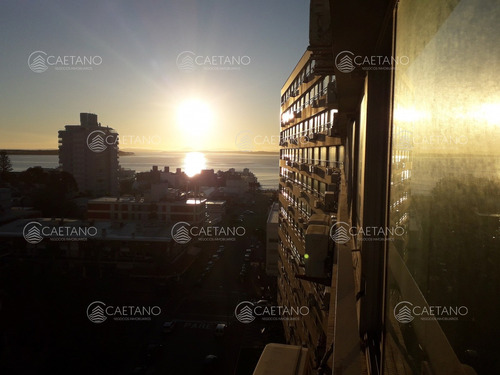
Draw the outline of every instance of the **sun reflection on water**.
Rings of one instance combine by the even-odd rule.
[[[184,170],[186,174],[190,177],[192,177],[200,173],[204,169],[206,169],[206,159],[204,154],[200,152],[190,152],[185,155],[184,161]]]

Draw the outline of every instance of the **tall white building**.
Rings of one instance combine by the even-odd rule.
[[[94,196],[117,196],[119,192],[118,172],[119,168],[118,153],[118,134],[111,128],[102,126],[98,123],[96,114],[86,113],[80,113],[80,125],[66,125],[64,130],[59,131],[59,163],[62,170],[72,174],[78,185],[79,190]]]

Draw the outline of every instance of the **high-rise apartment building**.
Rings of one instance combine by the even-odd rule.
[[[331,68],[331,75],[322,67],[318,72],[318,64],[311,51],[307,51],[302,57],[283,87],[281,94],[281,106],[279,212],[279,270],[278,301],[281,305],[292,306],[308,306],[310,313],[299,321],[285,321],[287,339],[291,344],[306,345],[313,354],[309,356],[311,368],[317,367],[326,351],[329,302],[331,294],[334,248],[330,236],[330,227],[336,220],[341,169],[344,161],[344,148],[339,131],[334,122],[338,106],[336,95],[336,80]]]
[[[119,194],[118,172],[119,168],[118,153],[118,134],[111,128],[102,126],[98,123],[96,114],[86,113],[80,113],[80,125],[66,125],[64,130],[59,131],[59,162],[62,170],[72,174],[80,191],[95,196],[115,196]]]

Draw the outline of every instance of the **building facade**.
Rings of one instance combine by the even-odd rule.
[[[119,185],[118,134],[111,128],[102,126],[98,123],[96,114],[86,113],[80,113],[80,125],[66,125],[64,130],[59,131],[59,163],[62,170],[73,175],[80,191],[93,196],[111,195],[116,197],[119,193]]]
[[[279,203],[274,203],[269,211],[269,213],[266,225],[266,267],[265,265],[266,274],[270,276],[278,276],[278,261],[279,257],[278,252],[278,246],[279,238],[278,231],[279,209]]]
[[[344,146],[338,129],[335,125],[335,118],[338,104],[336,98],[336,81],[333,72],[327,75],[314,58],[311,51],[307,51],[302,57],[283,87],[281,94],[279,215],[279,257],[278,268],[279,272],[278,303],[288,306],[308,306],[310,313],[301,321],[284,321],[285,333],[290,344],[305,345],[309,350],[309,368],[318,368],[326,350],[328,318],[328,309],[333,272],[334,247],[329,235],[330,227],[336,219],[341,168],[344,162]]]
[[[167,201],[147,201],[143,198],[125,197],[118,198],[108,197],[101,197],[95,199],[89,200],[87,207],[87,216],[88,220],[103,221],[128,222],[155,221],[167,224],[184,221],[193,224],[202,224],[206,219],[206,199],[192,198]]]
[[[308,304],[311,314],[298,321],[283,321],[288,343],[309,348],[308,374],[488,374],[500,372],[495,336],[500,329],[495,313],[500,304],[490,296],[498,294],[500,260],[498,256],[500,173],[498,145],[500,141],[498,64],[500,53],[495,21],[500,14],[498,1],[456,0],[429,1],[409,0],[368,2],[311,0],[309,46],[281,90],[281,132],[278,302],[289,306]]]

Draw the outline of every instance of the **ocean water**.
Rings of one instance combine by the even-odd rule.
[[[205,152],[203,154],[205,158],[205,169],[221,170],[225,171],[231,168],[240,171],[247,168],[256,175],[263,189],[277,189],[279,177],[279,154],[228,153],[217,153]],[[120,156],[120,164],[123,168],[132,169],[138,172],[150,171],[153,165],[157,165],[160,170],[165,166],[169,166],[171,171],[175,171],[176,168],[186,169],[185,160],[187,152],[135,152],[135,155],[125,156]],[[56,168],[59,164],[57,155],[10,155],[10,157],[14,171],[23,171],[30,167],[39,166],[46,168]]]

